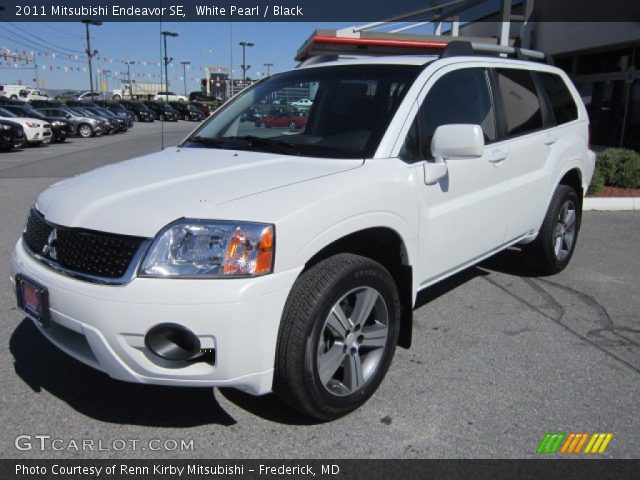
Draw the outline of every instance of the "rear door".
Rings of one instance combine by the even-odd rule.
[[[499,100],[498,104],[501,122],[501,137],[508,142],[511,159],[509,173],[510,192],[506,201],[508,205],[508,220],[506,240],[510,241],[527,234],[533,233],[538,226],[536,224],[546,210],[551,172],[548,167],[551,155],[562,155],[561,149],[553,148],[558,139],[553,127],[546,102],[539,89],[532,71],[522,68],[494,68],[494,84]]]
[[[434,161],[430,150],[431,140],[438,126],[450,124],[473,124],[481,126],[485,139],[485,149],[482,157],[453,160],[447,160],[448,175],[436,184],[428,185],[424,181],[418,187],[420,207],[420,230],[419,275],[422,289],[442,277],[471,263],[500,246],[504,240],[507,218],[508,167],[509,161],[508,149],[498,142],[496,116],[488,69],[481,67],[445,67],[437,72],[428,82],[418,100],[420,107],[400,155],[406,161],[421,163]]]

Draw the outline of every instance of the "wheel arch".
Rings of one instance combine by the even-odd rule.
[[[303,271],[307,270],[323,260],[340,253],[349,253],[366,257],[378,262],[388,270],[397,285],[401,303],[401,322],[398,343],[403,348],[411,347],[412,329],[413,293],[413,272],[407,246],[401,235],[395,230],[389,227],[377,226],[352,232],[334,240],[321,248],[306,261]]]

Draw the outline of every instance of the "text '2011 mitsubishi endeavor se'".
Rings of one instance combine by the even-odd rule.
[[[20,306],[50,341],[75,358],[120,380],[167,385],[233,387],[258,395],[273,391],[289,404],[315,419],[333,419],[362,405],[379,386],[390,365],[396,346],[410,346],[412,310],[419,291],[508,247],[520,244],[528,262],[546,275],[563,270],[573,254],[580,226],[582,200],[594,170],[594,154],[588,148],[588,120],[584,105],[566,74],[553,66],[518,59],[470,55],[354,58],[312,64],[268,77],[240,93],[175,148],[98,169],[51,186],[37,198],[12,257],[12,277]],[[305,124],[263,129],[241,119],[245,111],[261,109],[275,98],[311,99]]]

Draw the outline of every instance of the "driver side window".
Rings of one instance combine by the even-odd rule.
[[[420,108],[408,133],[400,153],[400,158],[410,163],[432,159],[431,150],[431,140],[438,126],[451,124],[473,124],[481,126],[487,144],[495,141],[497,137],[495,113],[487,70],[483,68],[469,68],[450,72],[442,77],[431,87]]]

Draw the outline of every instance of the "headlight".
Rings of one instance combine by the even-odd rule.
[[[255,276],[267,274],[272,271],[274,252],[274,226],[269,224],[195,220],[181,220],[166,227],[157,235],[144,260],[140,269],[140,276],[167,277],[216,277]]]
[[[59,121],[55,121],[51,122],[52,125],[57,127],[61,127],[65,124],[63,122]]]
[[[39,123],[27,122],[26,121],[26,125],[31,128],[36,128],[40,127],[40,125]]]
[[[11,130],[12,127],[9,125],[3,124],[2,127],[3,130]]]

